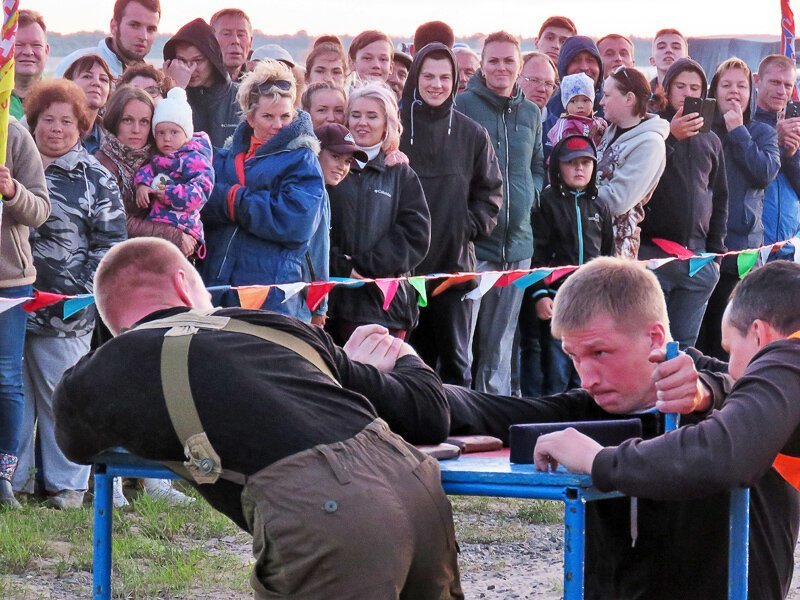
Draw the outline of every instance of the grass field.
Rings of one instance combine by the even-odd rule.
[[[114,570],[112,591],[115,598],[209,598],[230,600],[252,598],[248,582],[251,538],[200,499],[192,505],[173,507],[141,494],[127,509],[115,511],[113,557]],[[81,510],[59,512],[34,503],[23,506],[22,510],[0,512],[0,598],[16,600],[86,598],[91,593],[92,513],[89,503]],[[458,538],[462,546],[524,542],[530,535],[530,524],[560,522],[563,508],[557,503],[540,501],[530,502],[489,498],[453,498]],[[463,569],[479,568],[469,559]]]

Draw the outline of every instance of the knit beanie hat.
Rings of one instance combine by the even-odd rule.
[[[184,131],[188,139],[192,137],[194,132],[192,110],[187,100],[186,91],[179,87],[175,87],[168,91],[167,98],[160,100],[155,109],[152,120],[152,130],[155,132],[156,125],[163,122],[170,122],[179,125]]]
[[[580,95],[587,96],[593,103],[595,96],[594,83],[592,79],[584,73],[575,73],[577,74],[568,75],[563,78],[561,82],[561,91],[562,105],[566,108],[570,100],[574,97]]]

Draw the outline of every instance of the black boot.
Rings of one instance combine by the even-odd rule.
[[[16,456],[9,454],[0,454],[0,507],[4,506],[14,508],[21,508],[19,502],[15,499],[12,487],[12,479],[18,462]]]

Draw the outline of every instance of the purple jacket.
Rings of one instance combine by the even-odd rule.
[[[202,223],[200,219],[200,211],[207,201],[215,182],[215,176],[212,164],[212,148],[208,135],[203,132],[196,132],[191,139],[174,153],[167,155],[155,154],[149,163],[141,167],[137,172],[134,179],[135,186],[144,185],[164,191],[163,200],[153,201],[147,220],[167,223],[195,237],[200,244],[204,243]]]

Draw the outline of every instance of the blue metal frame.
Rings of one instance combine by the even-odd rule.
[[[617,492],[605,493],[593,488],[590,475],[577,475],[562,471],[548,473],[537,471],[533,465],[510,464],[507,458],[487,458],[476,456],[466,456],[459,459],[440,462],[443,487],[447,494],[556,500],[564,502],[564,599],[570,600],[583,598],[585,539],[585,502],[623,496]],[[110,452],[98,457],[95,463],[93,594],[94,600],[111,600],[113,491],[113,477],[123,477],[177,479],[178,476],[158,463],[142,459],[126,453]],[[729,567],[729,599],[747,600],[747,577],[749,522],[749,489],[740,489],[731,492]]]

